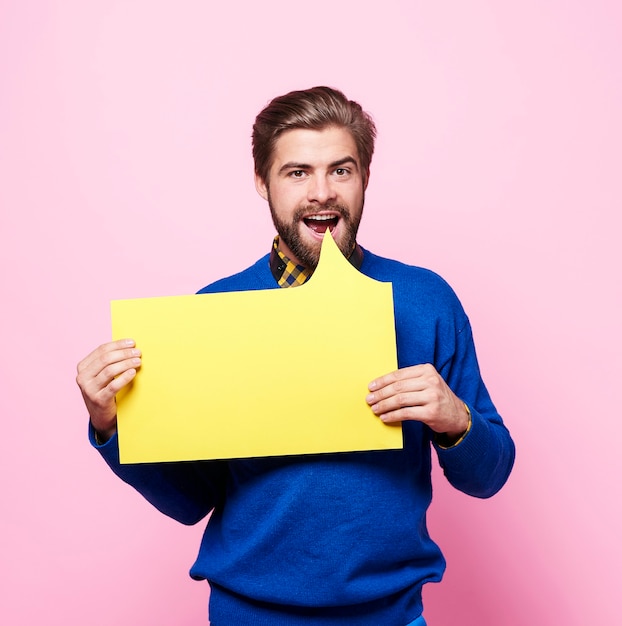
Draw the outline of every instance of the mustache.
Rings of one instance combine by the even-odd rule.
[[[338,204],[326,204],[324,205],[309,205],[303,206],[296,210],[293,216],[293,221],[301,221],[306,216],[324,211],[330,211],[338,214],[342,218],[347,221],[350,220],[350,212],[346,206]]]

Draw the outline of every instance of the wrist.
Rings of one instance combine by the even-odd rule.
[[[95,443],[98,445],[103,445],[109,441],[113,437],[116,432],[116,426],[109,429],[103,430],[95,428],[95,426],[92,426]]]
[[[450,431],[442,433],[438,433],[435,438],[438,446],[445,449],[457,446],[463,441],[470,431],[472,426],[472,417],[470,409],[466,403],[462,402],[464,409],[466,423],[466,427],[457,431]]]

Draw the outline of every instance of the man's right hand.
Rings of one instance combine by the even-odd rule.
[[[116,433],[116,403],[115,396],[123,387],[133,380],[141,363],[141,353],[135,346],[135,342],[130,339],[123,339],[101,345],[87,356],[78,364],[76,381],[79,386],[93,426],[101,441],[106,441]]]

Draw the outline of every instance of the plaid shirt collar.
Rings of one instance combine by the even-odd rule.
[[[298,286],[304,284],[311,276],[313,271],[295,263],[283,254],[278,248],[279,238],[277,234],[273,241],[269,262],[271,271],[275,279],[280,287]],[[363,251],[357,243],[354,250],[348,259],[351,264],[359,271],[363,260]]]

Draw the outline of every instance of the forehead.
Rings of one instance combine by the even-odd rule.
[[[329,164],[345,157],[352,157],[358,164],[359,158],[356,144],[350,132],[346,128],[332,126],[320,130],[302,129],[294,129],[284,132],[276,141],[273,156],[273,167],[279,167],[288,162],[319,166]]]

